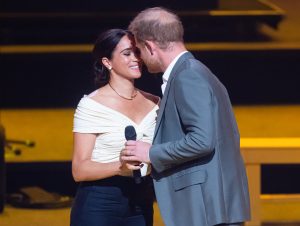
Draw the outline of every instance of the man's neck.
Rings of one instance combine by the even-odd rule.
[[[177,43],[172,43],[170,47],[166,50],[161,50],[160,57],[162,68],[163,72],[166,72],[165,71],[172,61],[181,53],[187,50],[184,45],[184,44],[180,42],[175,42]]]

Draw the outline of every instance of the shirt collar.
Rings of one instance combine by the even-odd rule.
[[[162,77],[163,81],[163,83],[167,83],[168,80],[171,72],[174,66],[178,60],[183,54],[187,52],[188,51],[184,51],[182,52],[174,58],[167,68]]]

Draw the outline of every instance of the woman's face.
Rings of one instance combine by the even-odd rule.
[[[112,68],[112,73],[131,79],[133,79],[140,78],[141,74],[141,60],[139,55],[139,51],[136,47],[133,38],[129,38],[126,34],[126,36],[122,37],[120,41],[116,47],[112,55],[112,59],[110,61]]]

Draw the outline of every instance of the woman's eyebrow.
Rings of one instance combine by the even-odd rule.
[[[130,47],[126,48],[120,51],[120,53],[125,52],[123,51],[133,50],[133,47]]]

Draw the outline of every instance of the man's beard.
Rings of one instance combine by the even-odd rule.
[[[146,61],[148,62],[144,62],[147,68],[148,72],[153,73],[158,73],[162,72],[159,66],[159,63],[154,61]]]

